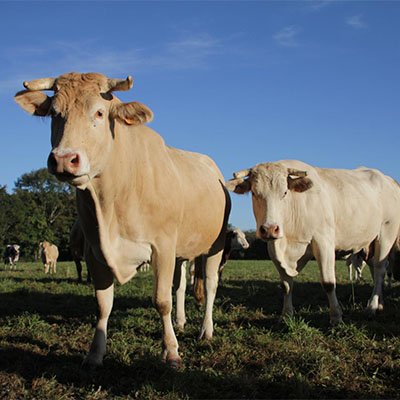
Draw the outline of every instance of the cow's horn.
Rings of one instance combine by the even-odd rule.
[[[307,172],[305,171],[298,170],[296,169],[288,168],[288,174],[294,176],[302,177],[306,177],[307,176]]]
[[[128,76],[125,80],[119,79],[108,79],[108,91],[126,91],[131,89],[133,85],[133,81],[132,76]]]
[[[54,90],[54,86],[56,79],[57,78],[41,78],[36,80],[28,81],[24,81],[23,84],[26,89],[30,91],[50,90]]]
[[[241,170],[237,172],[233,173],[234,178],[243,178],[249,176],[251,169],[245,169]]]

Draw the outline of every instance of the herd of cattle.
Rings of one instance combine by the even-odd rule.
[[[282,315],[292,314],[293,279],[313,256],[318,262],[322,285],[328,297],[332,325],[342,321],[342,312],[336,297],[335,254],[341,252],[349,258],[349,265],[364,261],[373,267],[374,288],[366,309],[371,315],[383,307],[383,282],[390,258],[392,270],[396,268],[396,253],[399,247],[400,223],[400,187],[393,179],[376,170],[363,167],[353,170],[317,168],[296,160],[262,163],[235,173],[234,178],[226,182],[214,161],[204,155],[168,147],[161,136],[144,125],[152,120],[153,114],[149,108],[138,102],[123,103],[112,93],[132,88],[132,77],[125,80],[111,79],[96,73],[80,74],[72,72],[55,78],[45,78],[24,82],[25,89],[15,95],[16,102],[26,111],[33,115],[51,118],[51,151],[48,158],[48,170],[60,180],[75,185],[80,233],[85,240],[78,257],[83,253],[93,281],[99,312],[93,341],[83,365],[92,368],[101,365],[106,351],[107,323],[113,304],[114,278],[121,284],[130,280],[141,266],[151,263],[154,273],[153,301],[162,321],[163,358],[172,366],[178,366],[181,360],[171,316],[173,286],[176,291],[176,324],[181,327],[185,324],[184,297],[186,286],[186,262],[194,262],[194,286],[203,289],[206,307],[199,337],[211,338],[213,334],[212,312],[224,250],[227,226],[231,205],[228,190],[238,194],[251,193],[258,237],[267,243],[269,254],[280,275],[284,292]],[[52,97],[43,91],[53,91]]]

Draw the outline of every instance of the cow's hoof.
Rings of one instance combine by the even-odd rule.
[[[102,356],[100,360],[99,357],[95,357],[88,355],[83,361],[80,368],[81,370],[82,371],[90,373],[95,371],[103,367],[103,365]]]
[[[179,359],[171,359],[167,360],[167,365],[173,369],[178,369],[182,367],[182,363],[181,358],[177,358]]]
[[[184,331],[184,328],[186,321],[182,323],[182,322],[175,321],[174,326],[175,329],[180,331]]]
[[[375,317],[376,313],[376,309],[369,307],[367,307],[364,312],[365,316],[369,319],[373,319]]]

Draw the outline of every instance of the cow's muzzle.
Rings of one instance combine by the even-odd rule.
[[[61,156],[53,151],[49,155],[47,164],[49,172],[54,175],[61,180],[68,180],[78,176],[82,175],[82,163],[81,156],[76,152],[70,152]]]
[[[261,225],[259,229],[259,235],[260,239],[265,240],[272,240],[277,239],[281,237],[281,229],[279,225],[277,224],[271,224],[267,225]]]

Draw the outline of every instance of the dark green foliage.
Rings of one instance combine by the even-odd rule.
[[[364,273],[365,282],[350,284],[344,262],[337,262],[337,294],[344,311],[344,324],[333,329],[329,324],[327,298],[319,282],[319,272],[315,262],[311,262],[295,280],[294,298],[295,316],[280,324],[278,319],[283,304],[278,274],[270,261],[229,261],[224,271],[224,283],[218,290],[214,311],[215,335],[211,342],[197,340],[203,312],[196,304],[190,291],[187,296],[187,324],[184,331],[177,332],[184,367],[177,370],[170,369],[161,360],[161,325],[159,317],[151,302],[153,282],[152,272],[139,273],[133,280],[122,286],[116,285],[114,308],[109,322],[108,349],[103,368],[93,373],[82,372],[78,369],[88,350],[93,333],[96,308],[92,286],[77,284],[73,263],[59,263],[57,276],[44,276],[41,264],[21,264],[19,271],[0,271],[0,399],[238,399],[301,398],[328,399],[349,398],[386,399],[399,398],[400,366],[400,283],[396,282],[391,289],[385,289],[385,309],[372,320],[365,319],[363,311],[371,292],[371,281],[368,271]]]
[[[46,240],[57,245],[60,253],[60,259],[70,259],[69,250],[69,233],[76,216],[75,193],[67,184],[58,181],[44,168],[22,175],[16,182],[13,194],[7,194],[4,189],[0,189],[0,237],[3,249],[6,244],[16,243],[21,246],[21,257],[28,260],[37,259],[38,246],[39,242]]]

